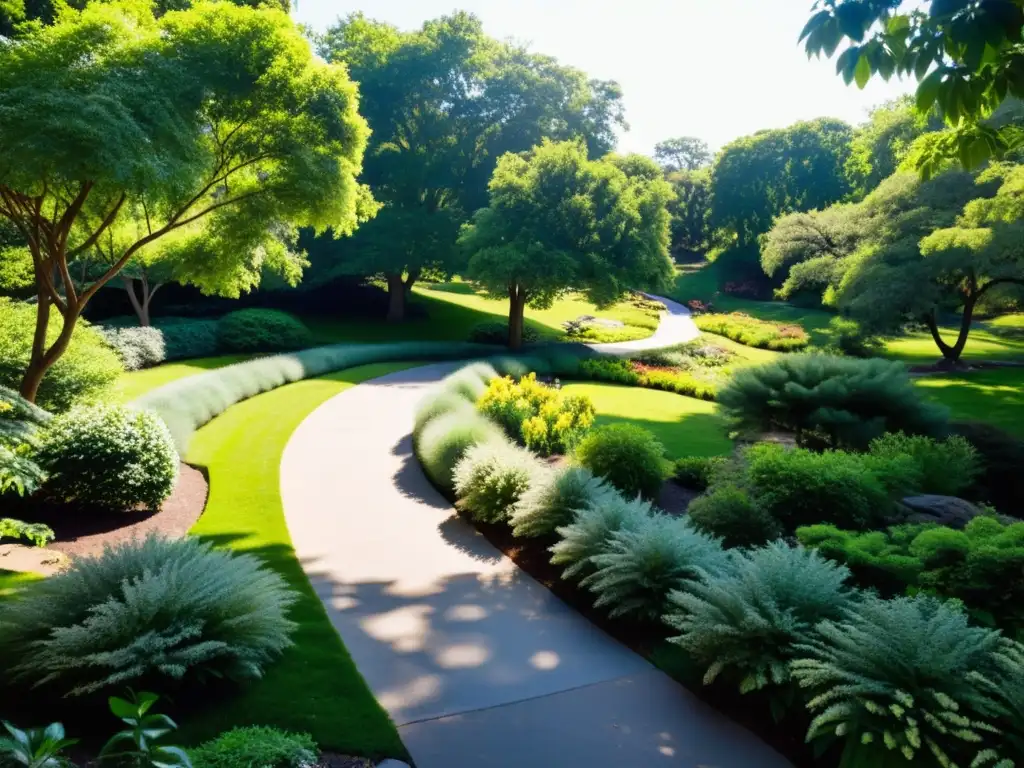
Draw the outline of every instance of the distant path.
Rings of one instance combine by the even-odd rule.
[[[638,655],[612,639],[529,577],[463,520],[426,479],[412,453],[410,430],[416,405],[428,389],[460,364],[445,363],[410,369],[360,384],[329,400],[305,419],[289,440],[281,464],[281,494],[288,527],[298,557],[364,678],[395,721],[418,768],[642,768],[646,766],[713,766],[717,768],[781,768],[789,764],[757,738],[706,705]],[[685,333],[673,332],[670,343],[677,343]]]
[[[688,308],[668,298],[647,294],[643,294],[649,298],[666,304],[667,312],[663,314],[658,328],[652,336],[634,341],[588,345],[593,349],[607,354],[624,355],[646,350],[672,346],[690,341],[698,337],[700,332],[693,320]]]

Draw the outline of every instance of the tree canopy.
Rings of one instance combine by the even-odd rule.
[[[545,307],[567,290],[583,290],[599,306],[613,302],[630,288],[663,289],[672,279],[674,268],[668,256],[669,216],[666,207],[672,193],[668,184],[659,178],[650,179],[646,173],[627,175],[620,166],[639,169],[643,164],[615,160],[589,160],[583,143],[545,141],[529,153],[504,155],[499,161],[489,187],[490,205],[476,213],[471,224],[465,225],[459,239],[468,256],[468,275],[492,294],[510,298],[510,345],[517,348],[522,342],[523,313],[526,305]]]
[[[283,261],[279,232],[301,226],[347,234],[355,229],[367,193],[356,183],[369,130],[357,112],[357,90],[343,69],[317,59],[293,22],[280,10],[203,2],[186,11],[169,11],[157,21],[146,2],[124,0],[61,10],[54,25],[39,27],[0,48],[0,169],[0,214],[13,222],[27,242],[33,262],[40,328],[22,390],[30,400],[47,368],[65,351],[77,319],[90,299],[148,246],[173,232],[184,239],[179,254],[187,280],[205,290],[232,295],[251,286],[265,264]],[[102,241],[114,243],[113,264],[88,284],[75,284],[68,264],[92,251]],[[52,345],[44,343],[50,305],[62,314],[64,331]]]
[[[671,248],[673,255],[691,258],[705,253],[709,246],[708,218],[711,204],[711,178],[709,169],[705,168],[697,171],[676,171],[668,174],[667,179],[676,194],[669,203],[669,210],[671,218]]]
[[[704,167],[711,163],[713,156],[706,142],[698,138],[684,136],[664,140],[656,144],[654,150],[654,157],[667,172],[676,171],[695,171]]]

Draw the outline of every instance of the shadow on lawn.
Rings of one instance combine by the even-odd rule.
[[[952,375],[920,377],[915,380],[915,384],[922,389],[928,397],[948,407],[954,420],[974,420],[988,422],[1019,437],[1024,437],[1024,369],[1007,368]]]
[[[639,426],[652,432],[665,446],[668,457],[674,459],[686,456],[709,456],[728,455],[734,446],[727,436],[728,424],[721,415],[708,413],[684,413],[675,421],[668,421],[602,414],[598,414],[597,425],[609,425],[623,423]]]

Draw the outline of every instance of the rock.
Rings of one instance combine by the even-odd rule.
[[[582,315],[574,322],[586,325],[610,328],[618,328],[626,326],[623,321],[603,318],[598,318],[592,315]]]
[[[377,768],[409,768],[406,763],[393,759],[387,759],[383,762],[378,764]]]
[[[970,520],[982,513],[981,509],[972,503],[957,497],[937,495],[921,495],[903,498],[901,504],[903,515],[899,522],[912,523],[935,523],[958,529],[964,528]]]

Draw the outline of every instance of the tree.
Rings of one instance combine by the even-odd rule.
[[[650,180],[643,173],[630,177],[620,169],[616,160],[589,160],[583,143],[545,141],[529,153],[504,155],[499,161],[489,187],[490,205],[478,211],[461,232],[460,243],[468,255],[468,275],[492,294],[509,297],[509,346],[521,347],[525,305],[546,307],[567,290],[584,290],[597,305],[611,304],[630,288],[664,289],[675,272],[668,256],[669,218],[666,208],[672,189],[661,179]]]
[[[546,137],[561,139],[583,137],[592,152],[603,155],[614,146],[614,128],[623,123],[620,88],[614,83],[590,80],[580,71],[559,65],[555,60],[487,37],[478,18],[462,12],[426,22],[421,29],[409,32],[355,14],[339,22],[318,39],[318,50],[327,60],[343,62],[360,85],[362,111],[373,129],[364,176],[384,206],[376,223],[361,230],[350,242],[312,249],[331,263],[325,267],[314,263],[318,273],[379,275],[387,281],[390,297],[389,320],[404,319],[406,299],[414,282],[422,277],[443,278],[461,266],[455,245],[458,229],[472,211],[487,204],[487,184],[499,155],[526,150]]]
[[[918,169],[929,176],[932,164],[945,157],[957,157],[965,168],[972,168],[1020,143],[1021,132],[1012,126],[997,127],[984,122],[1008,96],[1024,98],[1024,0],[933,0],[926,8],[907,9],[900,0],[818,0],[813,7],[816,11],[799,36],[808,54],[832,56],[846,43],[836,61],[837,71],[848,84],[854,82],[862,89],[875,74],[887,80],[894,74],[914,76],[919,81],[914,101],[919,112],[926,115],[934,106],[952,130],[945,142],[935,144],[930,155],[918,157]]]
[[[693,257],[703,253],[709,248],[709,236],[708,219],[711,203],[711,179],[709,170],[705,168],[697,171],[676,171],[668,174],[667,180],[673,187],[675,194],[669,204],[671,240],[671,251],[675,257]]]
[[[654,157],[667,172],[684,170],[689,171],[695,171],[709,165],[712,159],[712,155],[706,142],[698,138],[685,136],[668,139],[655,144]]]
[[[189,281],[208,291],[231,293],[247,285],[273,249],[276,228],[302,226],[344,234],[356,227],[361,194],[357,179],[368,131],[357,111],[357,90],[343,69],[318,60],[291,20],[279,10],[242,8],[228,3],[200,3],[189,10],[168,12],[157,22],[147,4],[128,0],[61,10],[54,26],[40,27],[0,49],[0,214],[16,225],[32,253],[38,316],[31,356],[21,391],[31,401],[47,369],[65,352],[77,321],[91,298],[147,247],[174,233],[184,238],[181,257]],[[98,278],[76,285],[69,265],[113,235],[115,260]],[[61,332],[51,345],[45,341],[51,306],[62,316]],[[142,211],[149,224],[137,236],[120,238]]]

